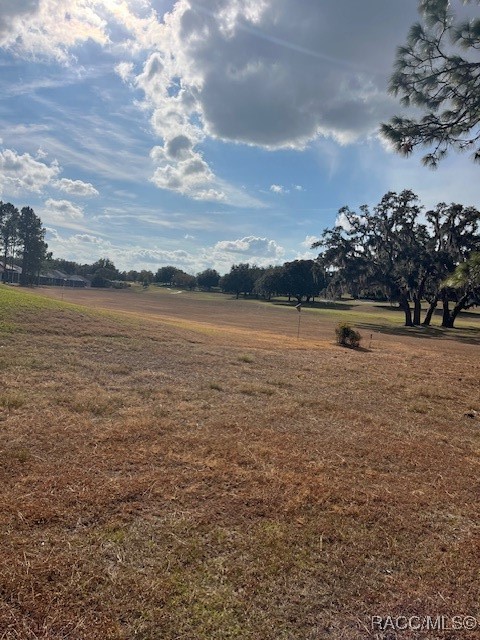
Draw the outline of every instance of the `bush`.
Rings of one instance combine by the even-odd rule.
[[[337,344],[353,348],[357,348],[359,347],[362,336],[356,331],[347,323],[342,323],[336,326],[335,332],[337,340]]]

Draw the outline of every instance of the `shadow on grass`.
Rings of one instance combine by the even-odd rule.
[[[341,349],[345,349],[345,350],[363,353],[371,353],[372,349],[361,346],[353,347],[354,346],[345,345],[341,345],[336,342],[334,344]]]
[[[453,329],[434,327],[426,327],[420,326],[416,327],[394,326],[386,326],[378,323],[356,322],[355,326],[366,331],[414,338],[433,339],[445,339],[452,340],[468,344],[480,345],[480,329],[472,327]]]
[[[385,311],[391,311],[396,312],[401,315],[405,312],[398,306],[393,306],[386,304],[374,304],[373,307]],[[459,313],[458,318],[471,319],[480,319],[480,312],[469,310],[467,311],[463,311]],[[442,317],[443,311],[441,307],[437,307],[434,312],[434,317]],[[424,313],[425,309],[423,309],[422,314]]]
[[[349,311],[360,306],[359,304],[354,303],[322,301],[316,301],[313,303],[302,302],[302,308],[306,310],[310,309],[344,311]],[[292,299],[291,301],[279,299],[272,299],[268,302],[274,306],[293,307],[298,303],[297,301]]]
[[[381,309],[383,311],[388,311],[395,312],[401,314],[405,313],[404,312],[400,307],[396,306],[389,305],[385,303],[386,304],[372,304],[372,307],[377,309]]]
[[[322,300],[320,301],[315,301],[314,303],[302,301],[301,305],[303,310],[313,309],[322,310],[350,311],[360,306],[359,304],[342,302],[326,301]],[[244,297],[242,293],[238,299],[239,301],[254,302],[274,306],[295,308],[299,301],[293,299],[289,302],[287,298],[271,298],[270,300],[253,295]],[[235,294],[223,294],[230,300],[238,300]]]

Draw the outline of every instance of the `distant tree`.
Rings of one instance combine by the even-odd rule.
[[[223,291],[234,293],[238,299],[241,292],[245,297],[253,292],[256,280],[262,275],[263,271],[255,265],[251,265],[247,263],[240,263],[240,264],[232,266],[230,272],[222,277],[220,281],[220,285]]]
[[[66,274],[71,275],[76,274],[78,269],[80,265],[73,261],[69,261],[64,259],[54,259],[51,253],[49,258],[47,255],[47,261],[46,265],[45,265],[47,269],[55,269],[61,271]]]
[[[179,270],[175,267],[170,265],[168,266],[162,267],[158,269],[155,275],[155,282],[163,284],[171,285],[175,274]]]
[[[394,145],[398,152],[408,156],[418,145],[434,148],[422,158],[425,165],[435,167],[451,147],[458,150],[472,149],[474,161],[480,160],[480,103],[479,96],[480,74],[480,61],[478,57],[480,46],[480,19],[476,18],[467,22],[460,22],[456,20],[449,0],[421,0],[419,4],[424,24],[415,24],[411,27],[406,45],[399,47],[395,65],[396,69],[391,78],[390,91],[395,95],[400,95],[402,104],[407,107],[411,105],[422,110],[425,115],[418,119],[397,116],[381,127],[383,133]],[[473,4],[479,4],[479,0],[473,0]]]
[[[111,280],[115,280],[118,279],[120,274],[113,262],[113,261],[108,258],[101,258],[91,265],[91,270],[94,274],[98,270],[102,270],[103,275]]]
[[[212,287],[217,287],[220,280],[220,276],[218,272],[214,269],[207,269],[197,274],[196,279],[198,286],[209,291]]]
[[[315,262],[312,260],[296,260],[292,262],[286,262],[283,266],[283,278],[284,292],[295,297],[299,303],[305,298],[308,303],[319,293],[320,289],[324,288],[324,282],[318,280],[320,273],[315,270]]]
[[[86,264],[78,264],[76,268],[76,274],[86,278],[90,279],[94,276],[93,275],[92,265]]]
[[[173,277],[172,282],[174,286],[192,290],[195,289],[197,282],[196,277],[185,272],[181,270],[177,270]]]
[[[255,293],[259,294],[268,300],[270,300],[272,296],[279,295],[284,295],[287,291],[287,287],[285,274],[285,270],[283,266],[269,267],[255,282],[254,287]]]
[[[136,282],[139,278],[139,272],[135,270],[129,270],[126,275],[126,279],[129,281]]]
[[[46,232],[39,217],[34,212],[32,208],[28,207],[24,207],[21,211],[18,220],[18,235],[20,247],[20,253],[22,261],[22,272],[20,276],[20,282],[23,286],[33,284],[37,278],[46,255],[47,245],[44,238]]]
[[[100,258],[100,259],[88,267],[88,271],[86,275],[91,278],[91,287],[99,287],[103,288],[112,286],[112,281],[119,280],[119,273],[114,264],[109,258]]]
[[[138,275],[138,280],[143,284],[147,283],[146,284],[148,285],[154,281],[155,277],[152,271],[148,270],[141,270],[139,274]]]

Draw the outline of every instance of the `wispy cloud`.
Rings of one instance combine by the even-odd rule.
[[[44,117],[43,125],[17,125],[15,130],[10,131],[6,121],[0,122],[4,126],[5,136],[5,144],[40,147],[63,165],[75,166],[78,170],[83,170],[87,167],[92,172],[107,179],[130,183],[145,184],[151,171],[151,163],[148,157],[148,138],[144,132],[137,136],[131,131],[140,129],[138,120],[119,117],[114,119],[98,115],[83,115],[72,110],[68,111],[43,99],[36,99],[37,102],[42,103],[50,115]]]

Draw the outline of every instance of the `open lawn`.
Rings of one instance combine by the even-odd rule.
[[[0,639],[279,640],[450,639],[479,637],[480,631],[372,631],[371,616],[475,616],[480,621],[479,557],[480,433],[480,316],[471,313],[459,322],[460,330],[404,330],[398,310],[359,303],[307,310],[301,314],[301,340],[296,340],[298,313],[289,306],[155,289],[108,291],[46,289],[33,293],[3,286],[0,290],[0,353],[3,382],[0,392],[0,528],[2,557],[0,563]],[[349,319],[364,334],[363,350],[342,349],[334,344],[334,324]]]
[[[275,340],[286,338],[297,338],[298,314],[294,307],[296,303],[281,299],[270,302],[253,299],[236,299],[232,296],[215,293],[192,292],[153,286],[146,290],[138,285],[128,289],[118,290],[43,288],[39,290],[43,295],[89,306],[171,323],[193,326],[198,330],[208,330],[209,325],[217,333],[220,328],[236,328],[247,331],[248,335],[271,334]],[[372,333],[382,334],[382,340],[390,340],[389,335],[397,342],[402,336],[418,338],[440,337],[457,342],[480,345],[480,310],[461,313],[456,323],[457,329],[453,331],[441,329],[441,313],[439,309],[430,328],[419,327],[414,329],[404,327],[404,314],[398,307],[387,304],[351,300],[342,302],[317,302],[313,305],[304,304],[302,308],[301,337],[305,339],[331,341],[335,324],[339,322],[351,322],[363,331],[364,339],[369,342]]]

